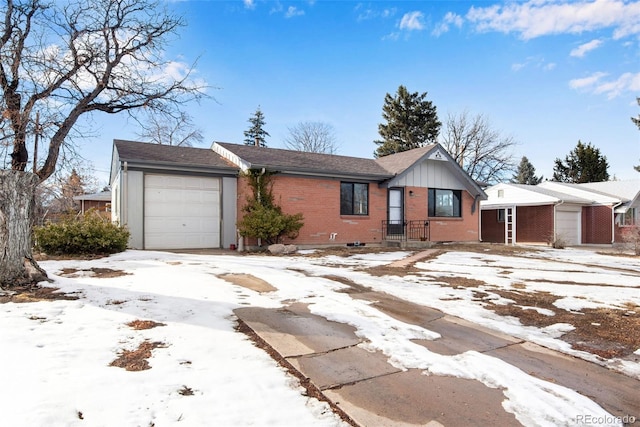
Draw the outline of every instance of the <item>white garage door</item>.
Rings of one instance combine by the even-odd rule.
[[[144,245],[146,249],[184,249],[215,248],[220,247],[220,179],[214,178],[193,177],[174,175],[156,175],[146,174],[145,178],[144,203]]]
[[[571,210],[562,210],[558,209],[556,213],[556,230],[557,238],[563,239],[567,245],[576,245],[580,244],[581,216],[581,211]]]

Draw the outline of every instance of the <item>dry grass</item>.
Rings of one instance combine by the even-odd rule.
[[[122,350],[118,358],[111,362],[109,366],[113,366],[123,368],[128,371],[138,371],[147,370],[151,368],[147,360],[152,356],[152,350],[156,348],[163,348],[167,346],[161,342],[152,342],[145,340],[134,350]]]

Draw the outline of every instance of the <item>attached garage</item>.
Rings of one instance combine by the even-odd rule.
[[[560,205],[556,207],[556,215],[555,219],[556,225],[556,239],[564,241],[566,245],[572,246],[581,244],[581,224],[582,210],[581,206],[577,206],[573,207]]]
[[[144,181],[144,248],[149,249],[182,249],[186,248],[195,249],[220,247],[221,205],[221,191],[220,178],[183,176],[177,175],[146,174]]]
[[[196,249],[227,248],[237,243],[236,217],[237,207],[237,177],[240,169],[210,149],[161,145],[119,140],[115,140],[112,164],[112,220],[128,228],[130,232],[128,248],[161,250],[170,249]]]

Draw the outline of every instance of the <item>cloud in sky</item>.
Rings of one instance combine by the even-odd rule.
[[[589,76],[582,78],[574,79],[569,82],[569,86],[573,89],[596,94],[606,94],[609,100],[615,98],[625,92],[629,91],[636,92],[640,91],[640,73],[632,73],[628,72],[623,74],[616,79],[610,80],[604,80],[609,74],[602,72],[596,72]]]
[[[587,53],[598,48],[603,44],[602,40],[595,39],[591,41],[583,44],[574,49],[570,52],[570,56],[582,58]]]
[[[250,9],[255,9],[255,1],[253,0],[243,0],[243,1],[245,8]]]
[[[433,36],[438,36],[449,31],[451,25],[452,25],[458,28],[462,27],[464,19],[459,15],[452,12],[448,12],[440,23],[436,25],[436,26],[432,32]]]
[[[631,3],[620,0],[571,1],[531,0],[524,3],[514,2],[486,7],[478,7],[472,6],[465,17],[469,22],[473,23],[478,31],[485,32],[494,31],[506,33],[519,33],[521,38],[529,39],[552,34],[572,33],[576,34],[606,28],[614,28],[613,36],[615,40],[629,35],[640,34],[640,2]]]
[[[285,18],[290,18],[298,16],[304,15],[305,11],[301,10],[294,6],[289,6],[285,14]]]
[[[402,18],[399,25],[400,30],[406,30],[411,31],[418,30],[422,30],[426,27],[423,22],[424,16],[422,12],[418,11],[414,11],[405,14]]]

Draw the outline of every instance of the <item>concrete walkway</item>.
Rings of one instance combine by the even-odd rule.
[[[383,354],[368,352],[358,346],[361,342],[353,327],[311,314],[305,304],[295,303],[284,308],[274,309],[251,307],[236,309],[235,313],[243,327],[247,327],[265,344],[272,355],[330,403],[335,410],[350,424],[360,426],[520,426],[519,422],[501,406],[505,398],[501,390],[487,387],[478,381],[449,377],[423,375],[421,370],[402,371],[392,366]],[[589,397],[615,416],[636,418],[635,426],[640,425],[640,381],[580,359],[574,358],[482,327],[430,308],[414,304],[383,293],[354,289],[350,296],[371,301],[373,306],[385,313],[404,322],[418,325],[439,333],[441,338],[431,341],[416,341],[433,352],[445,355],[454,355],[469,350],[475,350],[501,359],[536,377],[565,386]]]

